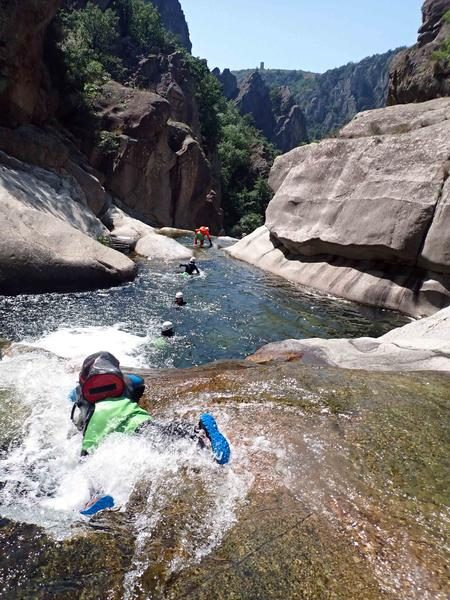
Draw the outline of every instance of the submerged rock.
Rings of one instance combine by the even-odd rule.
[[[170,238],[177,238],[189,236],[193,237],[193,231],[188,229],[181,229],[168,227],[164,227],[156,231],[160,234]]]
[[[425,370],[450,372],[450,307],[432,316],[396,329],[378,338],[334,339],[323,339],[289,340],[268,344],[247,359],[252,362],[265,363],[275,360],[300,360],[307,364],[335,366],[350,369],[358,369],[382,371],[414,371]]]
[[[148,504],[152,482],[142,482],[122,511],[99,514],[86,526],[74,527],[69,538],[58,542],[40,527],[1,520],[0,535],[3,551],[0,569],[4,594],[19,589],[23,597],[57,598],[63,589],[68,597],[150,598],[160,600],[185,598],[254,599],[338,598],[344,600],[402,600],[445,599],[447,555],[443,544],[448,500],[445,478],[448,455],[448,430],[449,376],[441,374],[389,374],[313,368],[296,363],[257,365],[236,362],[210,365],[201,368],[142,372],[149,388],[143,403],[160,419],[185,418],[193,421],[201,411],[213,412],[232,443],[232,463],[224,469],[212,466],[207,479],[187,464],[183,472],[176,474],[176,489],[169,482],[153,494],[156,504]],[[249,488],[233,503],[233,485],[241,485],[244,477]],[[228,515],[226,522],[217,515]]]

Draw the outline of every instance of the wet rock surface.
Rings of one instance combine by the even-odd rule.
[[[423,370],[450,371],[450,307],[431,316],[396,329],[378,338],[288,340],[267,345],[258,350],[254,355],[247,357],[249,361],[263,364],[275,360],[287,361],[300,360],[305,364],[324,365],[354,369],[385,371],[416,371]]]
[[[234,522],[216,541],[214,535],[207,541],[207,551],[196,555],[195,548],[211,531],[198,526],[200,516],[212,500],[196,473],[188,468],[175,496],[161,497],[164,518],[136,542],[139,513],[146,509],[146,482],[137,488],[124,511],[100,514],[87,524],[75,527],[69,539],[57,542],[43,529],[2,519],[0,531],[3,551],[0,567],[6,597],[58,598],[61,593],[70,598],[94,598],[100,588],[111,598],[286,598],[444,599],[446,595],[446,552],[444,538],[449,499],[445,480],[448,451],[448,425],[443,415],[448,411],[450,381],[447,375],[366,373],[313,368],[295,362],[260,366],[234,362],[209,365],[198,369],[142,372],[150,388],[143,404],[156,416],[163,419],[182,414],[190,418],[204,410],[214,412],[231,442],[234,456],[229,469],[249,475],[252,480],[244,501],[239,502]],[[225,490],[213,502],[227,503]],[[225,472],[218,468],[215,478]]]

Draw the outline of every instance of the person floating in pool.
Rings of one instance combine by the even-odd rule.
[[[180,290],[178,293],[177,291],[175,298],[174,303],[176,307],[177,308],[185,306],[187,303],[184,299],[183,294]]]
[[[138,404],[145,390],[145,383],[142,377],[132,374],[126,374],[121,371],[118,359],[109,352],[103,351],[89,356],[84,360],[79,376],[79,383],[69,396],[73,403],[71,418],[76,427],[83,434],[81,452],[83,456],[91,454],[110,434],[116,432],[152,436],[156,431],[169,441],[179,438],[190,438],[201,448],[209,447],[216,461],[220,464],[226,464],[230,458],[230,449],[228,441],[220,431],[213,416],[205,413],[201,415],[197,425],[183,421],[174,421],[167,423],[162,423],[156,420]]]
[[[195,257],[191,257],[188,264],[180,264],[179,267],[184,267],[185,269],[185,273],[189,275],[193,275],[195,273],[199,275],[200,275],[200,271],[197,266]]]
[[[159,350],[163,350],[169,346],[167,339],[172,337],[175,335],[174,324],[170,321],[164,321],[161,327],[161,335],[155,338],[151,342],[153,346]]]
[[[195,230],[194,242],[194,246],[201,245],[199,246],[203,248],[205,239],[209,240],[209,247],[212,247],[212,241],[210,236],[209,227],[205,226],[202,226]]]

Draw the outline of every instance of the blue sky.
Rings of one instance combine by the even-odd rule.
[[[254,68],[263,60],[268,68],[300,69],[320,72],[404,45],[411,45],[415,42],[421,21],[422,0],[180,0],[189,24],[194,55],[208,59],[209,67]]]

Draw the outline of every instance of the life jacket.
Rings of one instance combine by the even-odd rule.
[[[87,454],[95,449],[106,437],[112,433],[133,433],[144,423],[153,419],[147,411],[142,408],[134,401],[126,397],[119,398],[107,398],[96,403],[93,411],[86,425],[83,433],[82,454]]]
[[[209,228],[205,226],[201,226],[199,230],[200,232],[203,236],[208,236],[209,238]]]

